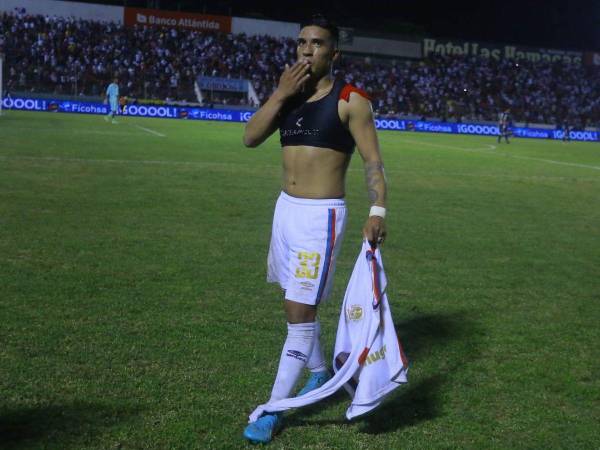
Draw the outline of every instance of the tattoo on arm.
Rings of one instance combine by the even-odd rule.
[[[383,163],[379,160],[374,162],[366,162],[364,166],[365,168],[365,176],[370,204],[380,203],[385,204],[386,196],[386,183],[384,173]]]
[[[373,204],[376,203],[379,197],[378,192],[374,189],[369,189],[368,192],[369,201]]]

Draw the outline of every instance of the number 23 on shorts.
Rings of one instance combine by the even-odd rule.
[[[300,251],[298,253],[299,265],[296,269],[295,276],[296,278],[300,278],[317,279],[319,270],[320,260],[321,258],[319,253],[315,252],[310,252]]]

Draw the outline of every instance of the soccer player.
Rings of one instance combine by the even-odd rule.
[[[127,105],[127,97],[125,96],[120,96],[119,99],[118,104],[119,102],[119,114],[123,114],[125,113],[125,109]]]
[[[570,137],[571,127],[568,119],[566,117],[565,119],[562,128],[563,134],[562,141],[565,142],[570,142]]]
[[[115,77],[112,83],[108,85],[106,92],[105,99],[109,103],[110,107],[110,111],[105,118],[106,121],[111,120],[113,124],[117,123],[115,116],[118,111],[118,100],[119,94],[118,79],[119,78]]]
[[[386,181],[375,128],[371,104],[366,93],[332,76],[332,65],[340,56],[337,27],[322,16],[315,16],[301,28],[297,44],[297,61],[284,69],[277,88],[268,100],[252,117],[246,126],[243,141],[247,147],[257,147],[279,128],[283,163],[283,187],[275,208],[268,260],[268,282],[278,282],[284,291],[284,307],[288,330],[270,400],[289,398],[305,366],[312,372],[300,394],[318,388],[330,378],[320,342],[320,327],[317,317],[317,306],[329,295],[336,261],[346,225],[345,178],[355,144],[364,163],[366,182],[371,208],[363,229],[363,235],[374,246],[382,243],[386,235],[385,222]],[[268,443],[282,424],[282,414],[268,412],[245,428],[244,437],[253,442]]]
[[[499,122],[498,127],[499,129],[498,142],[500,145],[502,137],[504,137],[507,144],[510,144],[508,137],[510,133],[509,129],[510,119],[510,109],[507,109],[499,114]]]

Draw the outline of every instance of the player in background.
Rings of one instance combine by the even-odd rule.
[[[498,143],[501,143],[502,136],[503,138],[504,136],[506,144],[510,143],[508,138],[510,133],[509,129],[510,119],[510,109],[507,109],[499,114],[499,121],[498,126],[499,130],[498,139]]]
[[[125,109],[127,105],[127,98],[126,96],[122,96],[120,97],[119,98],[119,114],[123,114],[125,113]]]
[[[110,108],[110,112],[105,116],[105,120],[107,121],[111,120],[113,124],[116,124],[117,122],[115,118],[118,112],[118,102],[119,92],[118,79],[119,78],[115,77],[112,83],[108,85],[106,92],[105,98],[105,102],[108,101]]]
[[[568,118],[565,118],[562,127],[563,134],[562,141],[564,142],[568,142],[572,139],[570,139],[571,126],[569,122]]]

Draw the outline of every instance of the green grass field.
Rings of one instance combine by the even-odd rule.
[[[286,328],[278,288],[265,282],[267,253],[273,207],[280,188],[280,158],[277,137],[255,150],[241,146],[242,124],[126,118],[114,126],[95,116],[7,112],[0,119],[0,449],[222,449],[251,448],[240,437],[251,409],[268,398]],[[496,146],[495,138],[390,132],[379,132],[389,183],[388,239],[383,250],[393,314],[411,364],[409,384],[398,389],[374,415],[349,423],[343,418],[349,399],[341,392],[322,404],[288,414],[287,426],[270,446],[275,449],[510,449],[599,449],[600,405],[600,144],[515,139],[512,144]],[[332,299],[320,311],[329,359],[344,290],[361,243],[361,226],[369,211],[360,159],[356,153],[346,182],[350,217]]]

